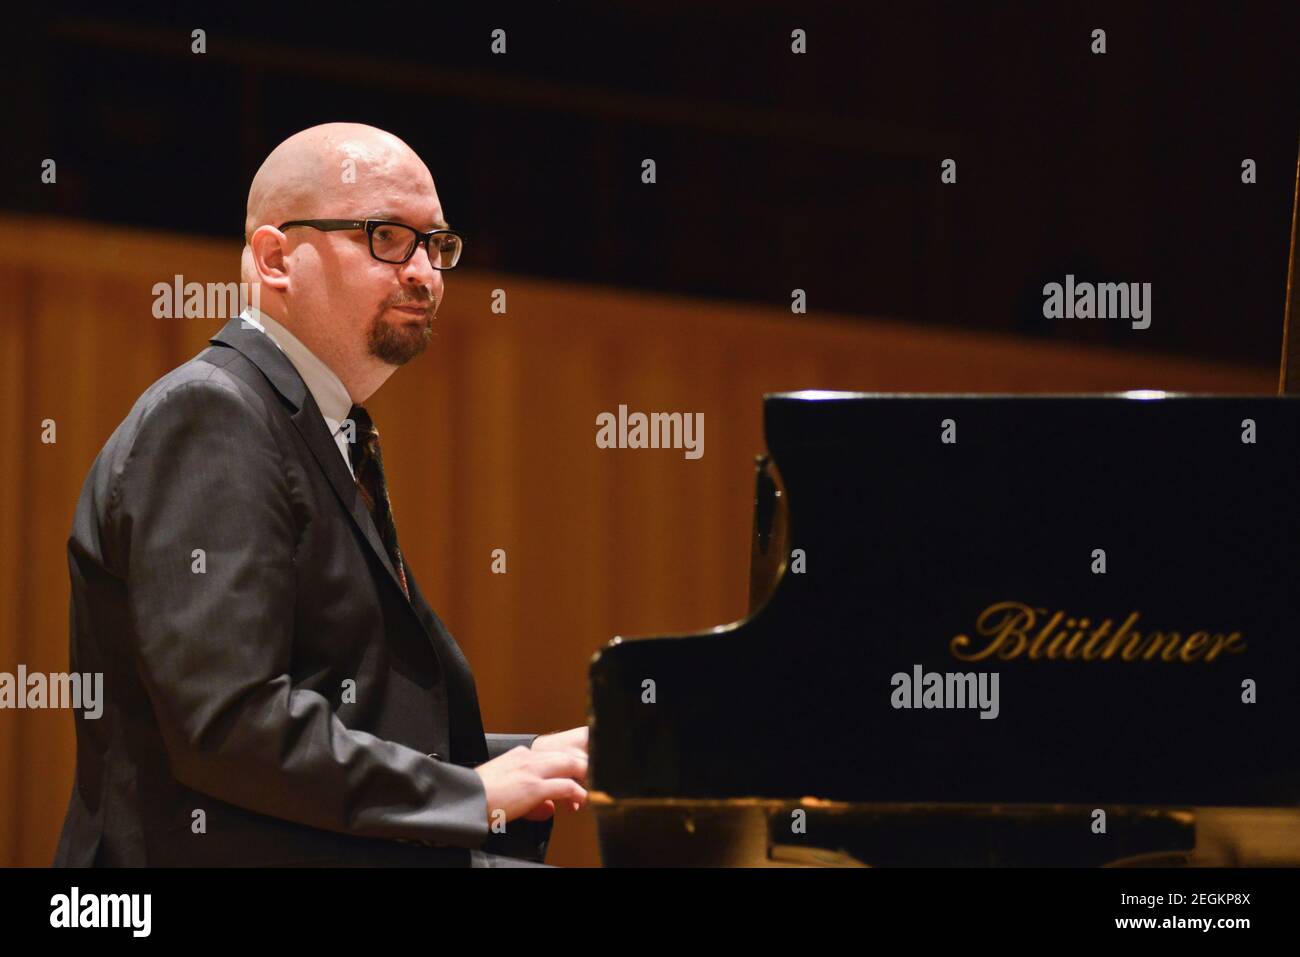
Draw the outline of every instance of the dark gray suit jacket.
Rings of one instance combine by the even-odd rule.
[[[535,736],[484,734],[473,676],[460,648],[423,598],[408,565],[409,602],[338,448],[301,376],[269,337],[235,318],[210,340],[210,347],[148,388],[100,452],[83,486],[69,539],[71,671],[104,673],[104,711],[95,721],[76,711],[77,774],[54,862],[56,866],[377,864],[470,866],[472,849],[542,860],[552,822],[511,821],[503,834],[489,833],[484,787],[473,767]]]

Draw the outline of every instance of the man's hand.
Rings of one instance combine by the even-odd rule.
[[[493,814],[499,809],[504,811],[507,822],[522,817],[528,820],[545,820],[554,814],[557,805],[578,811],[586,801],[587,760],[584,740],[582,748],[570,747],[537,751],[522,747],[517,747],[475,768],[483,782],[487,798],[488,822],[490,827]]]
[[[531,750],[536,751],[548,751],[581,755],[585,766],[587,758],[588,734],[587,725],[561,732],[540,735],[532,741]],[[548,800],[525,816],[528,820],[544,820],[555,813],[556,807],[553,801]],[[570,805],[575,813],[582,806],[579,802]]]
[[[562,732],[540,735],[532,742],[531,751],[578,751],[586,759],[588,743],[588,726],[581,726]]]

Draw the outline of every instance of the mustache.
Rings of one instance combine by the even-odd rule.
[[[429,298],[407,299],[391,303],[390,305],[395,308],[404,307],[420,307],[429,310],[436,310],[439,304],[439,300],[431,297]]]

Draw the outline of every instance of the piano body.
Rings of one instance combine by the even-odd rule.
[[[1148,393],[1026,397],[800,392],[764,397],[767,455],[758,458],[749,617],[702,634],[613,640],[596,654],[590,668],[590,790],[605,865],[1300,865],[1300,400],[1286,396],[1225,397]]]

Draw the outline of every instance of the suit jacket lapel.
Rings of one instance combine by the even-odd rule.
[[[351,517],[399,592],[401,588],[398,576],[368,510],[313,397],[290,360],[266,334],[252,327],[245,328],[241,320],[236,316],[209,342],[233,347],[260,369],[272,385],[294,408],[291,419],[329,481],[343,508]],[[412,611],[432,643],[436,644],[427,624],[412,606]]]
[[[343,507],[351,517],[401,596],[400,582],[368,510],[315,401],[292,362],[265,333],[245,325],[236,316],[209,342],[233,347],[257,367],[292,408],[291,418]],[[448,682],[451,747],[459,762],[471,767],[489,760],[472,670],[459,647],[429,606],[408,567],[408,581],[412,599],[401,597],[428,638]]]
[[[327,428],[312,395],[308,392],[301,408],[290,417],[305,440],[314,457],[326,474],[335,493],[358,527],[396,586],[400,589],[399,579],[391,559],[357,488],[355,480],[342,460],[339,450]]]

